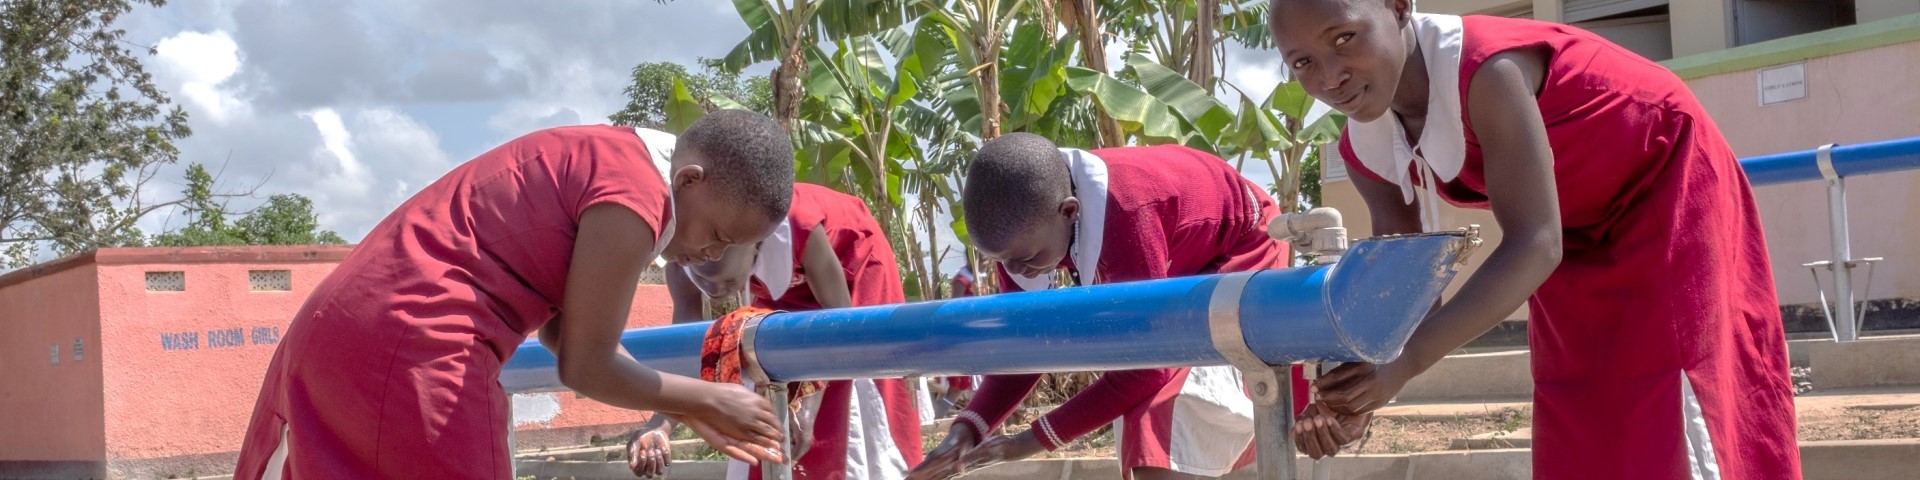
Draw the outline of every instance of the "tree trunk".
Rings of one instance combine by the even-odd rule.
[[[1219,8],[1217,0],[1196,0],[1196,15],[1192,33],[1192,43],[1188,49],[1187,78],[1209,92],[1213,92],[1215,43],[1216,33],[1216,22]]]
[[[975,74],[975,81],[982,117],[981,133],[980,137],[983,142],[1002,135],[1001,126],[1000,89],[998,83],[999,64],[999,32],[994,29],[990,21],[977,27],[971,40],[974,47],[974,57],[983,63]]]
[[[938,233],[934,223],[932,202],[933,200],[932,185],[927,185],[920,189],[919,202],[914,212],[926,226],[926,247],[919,257],[928,260],[923,272],[930,282],[940,282],[939,265]],[[924,289],[924,299],[933,300],[940,298],[938,285],[930,283]]]
[[[1270,169],[1278,170],[1273,173],[1276,183],[1276,202],[1281,213],[1291,213],[1297,209],[1300,191],[1301,171],[1303,167],[1307,145],[1300,143],[1295,143],[1279,153],[1279,157],[1269,161]],[[1286,131],[1297,132],[1303,128],[1299,119],[1288,118],[1283,121]]]
[[[1109,74],[1104,47],[1104,36],[1091,5],[1085,0],[1062,0],[1059,4],[1061,11],[1060,19],[1072,24],[1081,44],[1082,61],[1087,68],[1105,74]],[[1104,108],[1096,103],[1096,118],[1099,136],[1099,146],[1108,148],[1125,146],[1124,134],[1117,122],[1105,112]]]
[[[773,71],[774,99],[773,118],[781,128],[790,135],[794,135],[793,120],[797,119],[804,94],[801,79],[806,74],[805,41],[804,36],[797,34],[785,40],[785,51],[780,60],[780,65]]]

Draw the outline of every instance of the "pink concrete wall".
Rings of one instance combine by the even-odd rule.
[[[228,251],[269,251],[283,254],[270,257],[211,255],[199,248],[191,252],[156,249],[105,251],[101,254],[124,256],[100,266],[100,302],[105,351],[106,432],[108,460],[147,459],[237,451],[266,369],[281,334],[315,285],[330,273],[344,248],[327,248],[328,256],[315,255],[303,262],[298,254],[306,247],[235,250]],[[292,278],[292,291],[251,291],[248,279],[250,270],[289,270]],[[184,292],[147,292],[144,274],[159,271],[184,271],[187,286]]]
[[[646,414],[603,404],[570,392],[513,395],[514,401],[524,410],[535,410],[538,414],[516,418],[515,448],[522,449],[575,445],[580,445],[595,436],[606,437],[628,432],[647,419]],[[664,285],[642,285],[636,293],[628,323],[628,328],[669,325],[672,317],[672,303]]]
[[[230,469],[275,346],[299,306],[349,249],[345,247],[252,247],[248,248],[109,249],[0,276],[0,322],[9,332],[0,336],[0,446],[0,460],[106,462],[115,478],[217,473]],[[554,405],[553,412],[518,426],[516,438],[523,446],[580,445],[593,436],[610,436],[627,431],[646,418],[642,413],[611,407],[566,392],[537,397]],[[637,292],[628,327],[665,325],[671,321],[671,305],[663,285],[642,285]],[[288,270],[291,274],[291,291],[252,291],[247,277],[252,270]],[[147,272],[184,272],[185,292],[147,291]],[[49,364],[49,345],[60,344],[60,364]],[[83,359],[74,362],[71,349],[76,338],[83,342]]]
[[[15,461],[65,462],[100,460],[104,454],[101,343],[94,266],[86,255],[46,265],[37,272],[32,268],[0,277],[0,325],[6,330],[0,336],[0,462]],[[82,344],[81,358],[75,359],[73,349],[77,338]],[[52,345],[58,348],[58,364],[49,357]]]
[[[1741,157],[1810,149],[1826,143],[1852,143],[1920,136],[1920,92],[1913,80],[1920,77],[1920,42],[1911,42],[1806,60],[1807,98],[1769,106],[1758,105],[1756,70],[1727,73],[1687,81]],[[1872,298],[1920,297],[1920,223],[1913,214],[1920,209],[1920,172],[1910,171],[1851,178],[1847,180],[1854,257],[1886,257],[1874,279]],[[1811,275],[1800,264],[1831,258],[1825,186],[1821,181],[1757,187],[1756,198],[1766,230],[1780,298],[1785,305],[1818,302]]]

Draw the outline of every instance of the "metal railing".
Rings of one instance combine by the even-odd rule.
[[[1241,370],[1256,405],[1256,442],[1262,478],[1293,479],[1294,448],[1291,437],[1290,365],[1297,362],[1392,361],[1479,240],[1477,230],[1356,241],[1338,264],[1223,274],[892,305],[772,314],[749,326],[741,339],[746,375],[762,384],[809,380],[976,374],[997,374],[1232,365]],[[690,376],[698,374],[701,343],[710,322],[627,330],[620,341],[637,360],[661,371]],[[529,340],[504,367],[500,380],[508,392],[563,390],[556,374],[557,358],[537,343]],[[785,465],[768,465],[770,478],[786,478]],[[767,392],[771,399],[785,399],[777,387]]]
[[[1883,259],[1878,257],[1852,258],[1846,196],[1845,179],[1852,176],[1920,169],[1920,136],[1902,139],[1849,145],[1826,145],[1810,150],[1752,157],[1740,162],[1750,182],[1755,186],[1817,180],[1825,181],[1828,196],[1831,259],[1804,264],[1812,274],[1821,303],[1835,341],[1850,342],[1858,339],[1862,321],[1853,285],[1854,269],[1865,265],[1868,269],[1868,281],[1859,301],[1869,300],[1873,265]],[[1821,269],[1827,270],[1833,279],[1835,299],[1830,303],[1818,273]]]

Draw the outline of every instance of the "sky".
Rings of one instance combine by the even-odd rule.
[[[692,65],[700,57],[723,57],[748,31],[729,1],[563,0],[534,2],[521,0],[175,0],[160,8],[142,7],[120,21],[129,42],[158,50],[144,61],[160,87],[189,112],[193,135],[179,142],[180,163],[147,188],[151,198],[172,198],[181,188],[179,171],[192,162],[207,165],[227,191],[259,186],[260,198],[238,200],[232,206],[245,209],[275,193],[298,193],[314,199],[321,226],[355,242],[395,206],[460,163],[520,135],[546,127],[607,122],[607,116],[624,106],[629,71],[638,63],[666,61]],[[1250,92],[1267,92],[1282,78],[1272,52],[1229,50],[1227,79]],[[149,233],[179,227],[185,220],[162,210],[140,224]],[[1248,176],[1265,184],[1271,176],[1249,164]],[[750,67],[750,73],[765,74],[772,64]],[[960,262],[950,257],[944,270],[951,272]]]

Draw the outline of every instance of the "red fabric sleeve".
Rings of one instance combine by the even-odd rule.
[[[963,413],[971,413],[984,422],[989,431],[977,431],[980,437],[984,438],[1005,421],[1039,382],[1042,376],[1038,374],[1025,374],[1021,375],[1002,375],[986,376]],[[956,423],[972,425],[976,431],[979,427],[966,421]]]
[[[576,223],[585,210],[598,204],[616,204],[632,210],[649,225],[657,242],[671,214],[669,190],[643,142],[631,128],[609,127],[608,131],[588,136],[582,144],[573,150],[565,182],[578,196],[572,214]]]
[[[1043,445],[1050,451],[1054,450],[1108,424],[1135,408],[1154,399],[1178,374],[1180,368],[1118,371],[1109,372],[1070,400],[1031,425]]]

